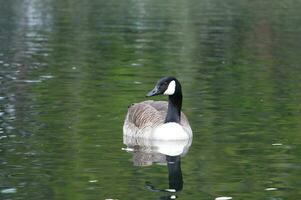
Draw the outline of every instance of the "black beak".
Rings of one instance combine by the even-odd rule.
[[[156,96],[156,95],[160,94],[160,93],[157,87],[156,86],[153,90],[148,93],[147,93],[146,97]]]

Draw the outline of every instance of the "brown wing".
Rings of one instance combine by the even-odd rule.
[[[168,106],[168,102],[164,101],[159,101],[147,100],[149,101],[145,101],[131,105],[128,110],[124,125],[124,132],[128,135],[136,134],[140,132],[142,134],[144,130],[148,128],[150,129],[155,127],[161,124],[163,124],[167,113]],[[182,111],[181,113],[181,120],[180,124],[187,130],[185,131],[191,132],[191,129],[188,121],[184,113]]]
[[[138,128],[141,129],[145,127],[146,126],[155,126],[164,123],[164,121],[166,114],[167,108],[164,109],[164,105],[154,104],[154,101],[142,101],[144,102],[136,103],[129,107],[126,121],[133,124],[134,125]]]

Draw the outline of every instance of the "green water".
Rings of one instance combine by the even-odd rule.
[[[168,188],[168,175],[166,165],[158,164],[142,167],[133,165],[132,154],[121,150],[124,146],[122,139],[122,125],[129,103],[145,100],[145,95],[163,75],[174,75],[181,81],[184,93],[183,110],[188,117],[194,133],[192,144],[187,154],[180,160],[184,183],[182,191],[176,193],[177,199],[214,199],[218,197],[231,197],[235,199],[295,200],[301,197],[301,122],[301,25],[301,1],[247,1],[195,0],[189,1],[169,0],[161,1],[155,0],[95,1],[22,0],[8,1],[0,0],[0,199],[147,199],[163,199],[166,193],[150,191],[145,184],[149,182],[157,188]],[[160,100],[166,97],[155,97]]]

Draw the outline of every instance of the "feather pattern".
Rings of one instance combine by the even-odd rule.
[[[164,101],[157,101],[150,100],[144,101],[139,103],[133,104],[128,108],[128,113],[127,113],[123,128],[124,135],[130,137],[137,137],[150,138],[152,130],[157,127],[164,123],[168,108],[168,102]],[[188,135],[192,137],[192,131],[188,121],[184,113],[181,111],[181,119],[180,124]]]

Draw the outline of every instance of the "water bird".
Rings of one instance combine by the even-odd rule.
[[[131,104],[128,108],[128,112],[127,112],[123,127],[123,131],[124,137],[129,137],[141,139],[162,140],[186,140],[192,138],[192,130],[188,120],[184,113],[181,111],[182,107],[182,101],[183,97],[182,92],[182,88],[180,82],[176,78],[171,76],[167,76],[160,79],[155,86],[146,96],[151,97],[159,95],[168,95],[168,102],[164,101],[157,101],[149,100],[138,103]]]

